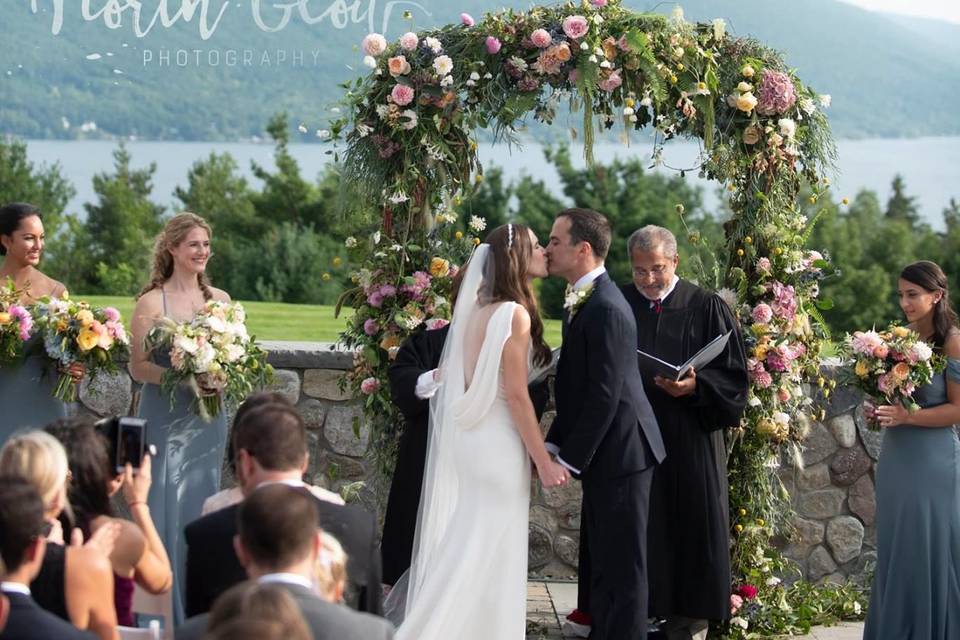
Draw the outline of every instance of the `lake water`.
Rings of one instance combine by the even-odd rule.
[[[837,200],[845,196],[853,197],[861,189],[877,191],[882,203],[889,197],[891,180],[897,172],[904,176],[908,194],[916,197],[923,217],[935,228],[943,229],[942,211],[952,197],[960,200],[960,137],[937,137],[933,138],[839,140],[839,174],[833,178],[832,190]],[[269,144],[197,142],[129,142],[128,146],[135,168],[156,162],[157,170],[154,179],[153,200],[172,209],[177,208],[173,190],[178,185],[186,185],[187,172],[192,164],[214,152],[233,155],[242,171],[254,182],[250,168],[251,160],[271,168],[273,147]],[[112,171],[115,143],[107,141],[66,141],[38,140],[28,142],[28,158],[37,163],[59,163],[78,192],[67,210],[83,215],[82,203],[95,200],[91,179],[97,173]],[[541,146],[531,141],[520,148],[486,144],[480,147],[480,157],[486,167],[502,166],[507,178],[525,173],[542,180],[559,195],[560,183],[553,166],[544,161]],[[329,147],[316,144],[290,144],[291,153],[299,161],[304,177],[316,176],[331,157],[324,153]],[[637,137],[630,147],[614,143],[596,144],[594,156],[600,163],[615,157],[635,156],[649,161],[652,148],[648,138]],[[699,149],[695,142],[677,141],[668,145],[665,164],[680,168],[694,166]],[[687,179],[706,188],[706,207],[715,207],[717,202],[713,182],[698,179],[694,170],[687,173]],[[573,145],[571,150],[575,163],[583,164],[579,146]]]

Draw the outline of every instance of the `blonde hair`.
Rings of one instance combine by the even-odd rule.
[[[154,289],[162,288],[163,284],[173,275],[174,263],[170,250],[178,246],[194,228],[200,227],[207,232],[208,237],[212,238],[212,230],[208,223],[202,217],[190,212],[182,212],[177,214],[168,221],[163,230],[155,239],[153,254],[153,260],[149,283],[142,289],[137,298]],[[213,296],[208,278],[205,273],[199,273],[197,279],[205,300],[210,300]]]
[[[56,508],[66,509],[66,483],[69,467],[66,453],[62,445],[57,439],[43,431],[33,430],[14,436],[7,441],[0,450],[0,471],[21,476],[33,485],[40,495],[43,502],[45,514]]]
[[[325,599],[332,602],[340,602],[347,579],[347,556],[340,542],[332,535],[324,531],[321,537],[321,550],[317,560],[317,588],[321,596]]]

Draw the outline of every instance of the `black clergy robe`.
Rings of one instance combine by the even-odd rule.
[[[726,349],[712,362],[696,372],[697,386],[693,395],[676,399],[657,387],[652,378],[643,377],[644,386],[660,426],[666,449],[666,460],[655,470],[651,491],[648,532],[650,615],[659,617],[682,616],[695,619],[718,620],[728,619],[731,584],[729,533],[728,491],[723,429],[737,425],[746,404],[748,383],[743,341],[731,310],[718,296],[681,279],[662,303],[659,313],[631,282],[621,288],[637,319],[638,348],[674,364],[682,364],[713,339],[729,330],[733,331]]]

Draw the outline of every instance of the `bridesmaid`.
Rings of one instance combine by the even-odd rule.
[[[66,416],[66,405],[52,396],[58,373],[42,353],[42,344],[34,337],[25,345],[28,356],[17,366],[0,368],[0,411],[4,415],[0,429],[0,446],[16,431],[25,427],[41,428],[48,423]],[[23,291],[20,303],[28,305],[45,296],[61,296],[65,291],[64,285],[40,272],[37,268],[43,252],[45,237],[40,210],[32,205],[23,203],[11,203],[0,207],[0,254],[2,261],[0,268],[0,286],[5,286],[10,278],[18,290]],[[78,378],[84,373],[81,366],[73,368]]]
[[[226,411],[207,423],[191,410],[192,393],[184,387],[178,390],[172,404],[168,395],[161,392],[160,384],[166,368],[170,366],[169,353],[145,352],[144,339],[157,319],[165,317],[180,323],[190,321],[208,300],[230,301],[226,293],[209,285],[204,269],[211,255],[210,244],[211,230],[205,219],[186,211],[172,217],[156,240],[150,281],[141,292],[133,312],[130,369],[133,378],[143,383],[138,415],[148,421],[147,441],[156,446],[157,454],[153,462],[153,481],[149,494],[148,503],[174,572],[173,608],[175,623],[182,622],[185,550],[182,532],[185,525],[200,516],[203,502],[218,491],[227,433]]]
[[[915,391],[914,398],[921,408],[911,412],[901,405],[876,407],[876,416],[884,429],[881,452],[876,471],[877,531],[877,562],[864,636],[868,640],[943,640],[960,638],[960,444],[953,426],[960,422],[960,334],[956,315],[949,305],[947,278],[939,266],[927,260],[908,265],[900,274],[898,289],[900,305],[911,328],[947,358],[946,371]]]

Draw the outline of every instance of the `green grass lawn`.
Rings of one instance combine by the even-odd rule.
[[[334,318],[334,306],[289,304],[268,302],[242,301],[247,314],[248,330],[260,340],[274,340],[334,342],[352,313],[352,309],[344,309],[340,318]],[[95,296],[73,295],[75,299],[84,300],[96,306],[114,306],[122,313],[125,324],[129,324],[134,304],[133,298],[109,296]],[[561,324],[559,320],[547,320],[545,324],[545,339],[552,348],[560,345]]]

